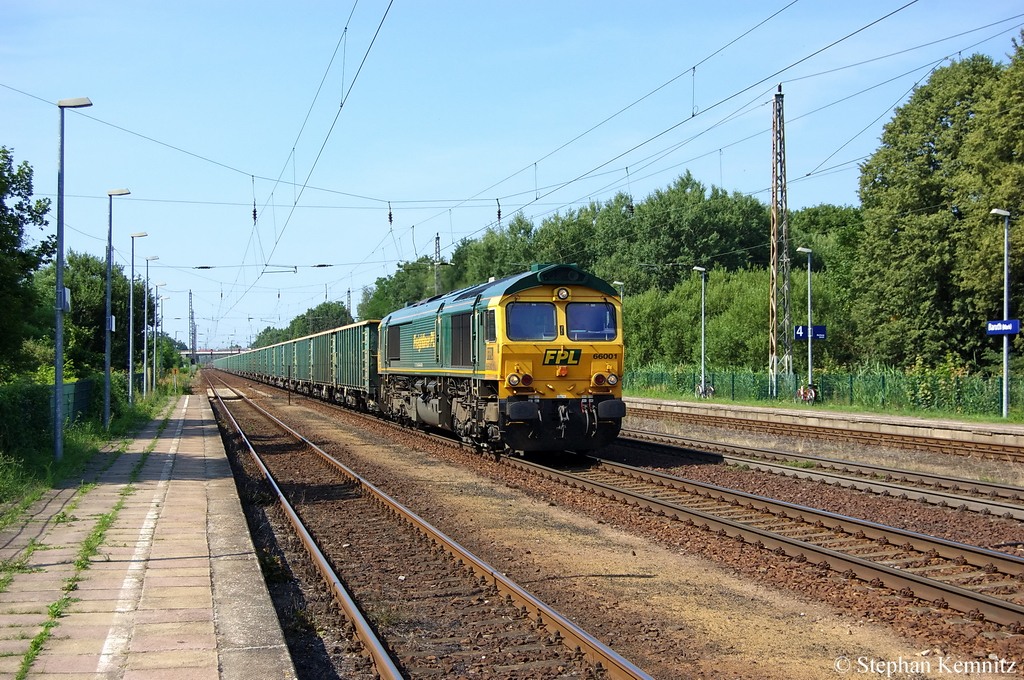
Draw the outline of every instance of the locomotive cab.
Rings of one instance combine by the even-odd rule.
[[[431,298],[388,315],[381,323],[380,392],[382,411],[391,418],[418,426],[446,429],[486,449],[526,451],[572,450],[587,451],[600,448],[616,438],[626,409],[621,399],[622,358],[621,307],[616,289],[572,265],[537,265],[530,271]]]
[[[504,322],[504,334],[498,352],[501,357],[498,387],[503,438],[506,445],[513,450],[565,450],[588,451],[603,447],[617,437],[626,410],[621,398],[622,350],[620,305],[616,296],[582,285],[553,284],[523,291],[499,306]]]

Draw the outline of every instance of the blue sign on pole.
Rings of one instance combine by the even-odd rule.
[[[987,335],[1004,335],[1019,334],[1020,330],[1020,322],[1017,318],[1012,320],[996,320],[987,322]]]
[[[811,333],[813,340],[823,340],[827,338],[826,325],[813,325]],[[808,338],[808,327],[805,325],[795,326],[794,335],[794,339],[799,340],[804,340]]]

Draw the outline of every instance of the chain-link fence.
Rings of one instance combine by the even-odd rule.
[[[837,406],[849,406],[864,410],[887,411],[926,411],[954,415],[1000,415],[1002,407],[1002,377],[822,374],[813,378],[817,401]],[[799,402],[798,391],[806,382],[806,376],[784,375],[779,377],[773,390],[767,374],[715,372],[705,374],[705,383],[713,387],[713,399],[717,401],[752,401]],[[682,396],[696,396],[700,382],[700,373],[687,370],[647,368],[627,372],[622,385],[626,390],[664,392]],[[1017,378],[1010,378],[1010,409],[1019,408],[1024,402],[1024,382]]]

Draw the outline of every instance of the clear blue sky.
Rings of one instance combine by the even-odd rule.
[[[34,167],[37,196],[56,196],[59,99],[89,96],[95,106],[66,114],[66,246],[104,257],[109,190],[127,188],[133,193],[114,200],[115,259],[129,269],[132,232],[149,232],[136,242],[136,272],[151,255],[150,282],[164,282],[166,331],[184,341],[187,334],[188,292],[193,291],[201,347],[245,343],[267,325],[281,326],[324,299],[359,302],[362,288],[393,272],[397,263],[431,252],[438,232],[445,257],[461,238],[478,236],[496,221],[497,199],[506,218],[519,210],[539,226],[544,217],[628,190],[638,201],[689,169],[699,181],[770,200],[772,98],[781,83],[785,99],[789,207],[857,204],[857,162],[875,150],[884,122],[941,60],[980,53],[1005,62],[1024,21],[1024,5],[1010,0],[917,0],[846,2],[811,0],[760,2],[424,2],[369,0],[358,2],[103,2],[0,0],[0,142]]]

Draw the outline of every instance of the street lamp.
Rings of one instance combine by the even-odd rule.
[[[156,305],[159,293],[159,287],[167,285],[162,282],[154,284],[153,290],[154,300],[154,312],[153,349],[154,347],[152,366],[152,385],[155,393],[156,388],[157,354],[157,312]]]
[[[706,395],[705,360],[706,351],[705,334],[705,292],[707,272],[706,268],[698,266],[694,266],[693,271],[700,272],[701,278],[701,369],[700,392],[701,396]]]
[[[812,249],[804,247],[797,247],[797,252],[807,254],[807,308],[808,312],[807,331],[808,353],[808,390],[813,384],[812,344],[813,338],[812,314],[811,275],[811,259]]]
[[[164,307],[163,301],[171,298],[168,296],[159,297],[160,303],[160,315],[159,324],[162,329],[163,325]],[[154,338],[154,366],[156,366],[157,344],[159,337],[159,333],[157,333]],[[156,390],[157,378],[155,367],[154,369],[154,391]]]
[[[127,188],[108,191],[108,237],[106,257],[106,305],[105,338],[105,361],[103,425],[105,430],[109,430],[110,412],[111,362],[111,334],[114,330],[114,321],[111,311],[112,246],[112,208],[114,196],[122,196],[131,194]]]
[[[57,104],[60,112],[59,121],[57,210],[57,245],[55,315],[55,355],[54,364],[55,368],[54,391],[54,457],[58,462],[63,456],[63,428],[64,424],[63,405],[63,314],[70,309],[70,300],[64,285],[64,150],[65,108],[83,108],[92,106],[92,102],[86,97],[59,100]]]
[[[143,384],[143,397],[146,398],[147,393],[148,379],[146,376],[148,364],[148,355],[147,355],[149,343],[148,318],[149,276],[149,261],[158,260],[159,256],[150,256],[146,258],[146,267],[145,288],[146,294],[144,298],[144,316],[143,320],[144,338],[144,348],[143,373],[144,377]]]
[[[130,234],[131,240],[131,276],[129,288],[129,333],[128,356],[128,396],[129,404],[133,404],[134,365],[133,360],[134,324],[133,325],[134,315],[133,301],[134,287],[134,267],[135,239],[148,236],[147,232],[139,232]]]
[[[1002,209],[992,209],[990,214],[1000,215],[1004,217],[1004,265],[1003,270],[1004,286],[1003,319],[1009,321],[1009,246],[1010,212]],[[1003,334],[1003,371],[1002,394],[1002,418],[1008,418],[1009,390],[1009,334]]]
[[[149,275],[149,262],[160,259],[158,256],[151,256],[146,258],[146,282],[145,286],[146,294],[144,305],[144,363],[144,380],[143,384],[144,390],[144,399],[146,395],[149,383],[149,379],[145,377],[149,365],[148,358],[149,335],[148,326],[148,319]]]
[[[618,281],[612,281],[613,285],[615,285],[619,287],[620,295],[620,300],[624,298],[624,282]]]

